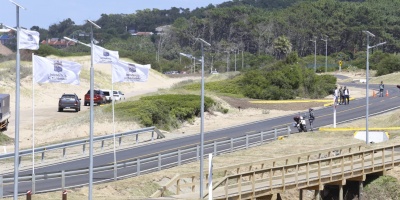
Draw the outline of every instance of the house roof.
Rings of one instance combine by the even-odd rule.
[[[75,42],[63,39],[60,39],[60,40],[57,38],[50,38],[52,39],[44,40],[40,43],[43,44],[47,44],[51,46],[73,46],[77,44]]]

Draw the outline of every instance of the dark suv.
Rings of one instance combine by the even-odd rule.
[[[102,90],[94,90],[94,100],[93,98],[94,103],[98,105],[106,103],[106,97],[103,92]],[[85,94],[84,105],[86,106],[90,105],[90,90]]]
[[[75,94],[63,94],[59,100],[58,107],[58,111],[61,112],[65,109],[73,109],[77,112],[80,111],[81,105],[81,99]]]

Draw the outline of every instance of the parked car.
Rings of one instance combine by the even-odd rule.
[[[106,103],[106,98],[102,90],[94,90],[94,97],[93,99],[94,103],[98,105]],[[84,105],[86,106],[90,105],[90,90],[87,90],[89,91],[85,94]]]
[[[61,112],[65,109],[73,109],[77,112],[80,111],[81,107],[81,99],[75,94],[66,94],[64,93],[59,99],[58,107],[58,111]]]
[[[111,94],[111,90],[101,89],[103,92],[106,98],[106,102],[108,103],[112,102]]]
[[[9,121],[8,119],[11,117],[10,106],[10,95],[8,94],[0,94],[0,132],[5,131],[6,131],[8,127]]]
[[[113,93],[115,100],[116,101],[125,100],[124,92],[123,94],[122,92],[118,90],[114,90]]]

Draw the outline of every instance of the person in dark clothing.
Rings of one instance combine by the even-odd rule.
[[[313,122],[315,119],[314,112],[313,114],[313,109],[311,108],[309,108],[309,118],[310,128],[312,132],[313,130]]]
[[[349,96],[350,96],[348,88],[345,87],[347,86],[345,86],[343,91],[345,100],[344,99],[344,103],[345,105],[349,104]]]
[[[340,105],[344,104],[344,97],[342,85],[339,90],[340,99],[339,104]]]
[[[382,80],[381,83],[379,86],[379,97],[383,97],[384,95],[383,96],[384,90],[384,85]]]

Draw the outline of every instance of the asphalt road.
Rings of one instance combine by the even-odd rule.
[[[204,134],[204,138],[205,144],[215,141],[223,140],[237,137],[252,133],[290,126],[293,124],[293,115],[288,115],[241,125],[208,132]],[[166,140],[141,146],[122,150],[117,152],[117,160],[134,160],[137,158],[144,158],[154,156],[161,152],[165,153],[173,151],[179,148],[199,145],[201,135],[197,134],[171,140]],[[399,90],[396,86],[386,85],[385,91],[388,88],[390,96],[381,98],[377,97],[373,98],[369,98],[369,112],[370,116],[379,114],[399,108]],[[343,123],[361,118],[365,119],[366,111],[366,99],[362,98],[351,101],[349,105],[340,105],[336,107],[337,124]],[[62,170],[84,169],[89,167],[89,158],[79,159],[80,160],[69,161],[35,169],[36,175],[44,173],[59,172]],[[320,109],[314,111],[316,118],[314,122],[314,129],[323,126],[329,125],[333,123],[333,106]],[[36,191],[41,191],[58,190],[61,186],[61,180],[57,179],[49,179],[36,182]],[[113,162],[113,152],[94,156],[94,167],[108,164]],[[88,175],[71,177],[66,179],[66,187],[74,185],[87,185],[89,180]],[[112,179],[113,175],[111,171],[102,172],[94,174],[94,182],[100,182]],[[24,193],[31,188],[31,181],[27,182],[19,182],[19,193]],[[135,173],[137,168],[124,168],[117,171],[119,176]],[[4,185],[4,196],[9,196],[13,195],[13,184]],[[149,163],[141,167],[141,171],[147,168],[154,168],[158,163]],[[362,87],[365,88],[365,84],[345,83],[346,86]],[[163,160],[163,164],[170,162],[176,162],[176,158],[171,158]],[[20,171],[19,175],[29,174],[33,173],[31,168],[30,170]],[[3,174],[4,178],[9,177],[13,177],[13,174]],[[186,156],[194,158],[196,157],[195,153]],[[376,85],[370,85],[370,89],[379,87]],[[297,133],[297,129],[292,128],[292,133]],[[301,113],[307,113],[307,109],[305,111]],[[207,155],[206,150],[204,155]]]

